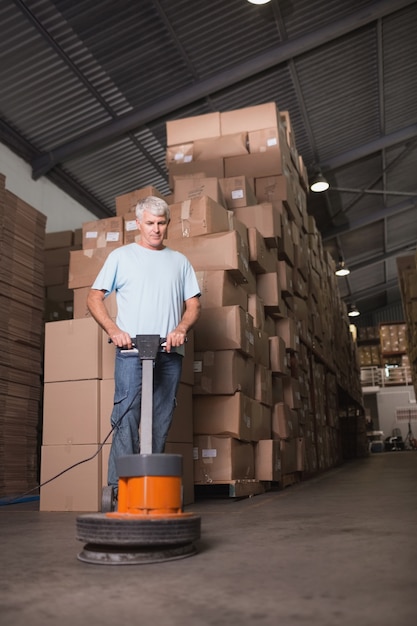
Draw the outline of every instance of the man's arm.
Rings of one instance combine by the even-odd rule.
[[[166,349],[168,353],[172,347],[180,346],[185,343],[187,333],[197,321],[200,315],[201,307],[200,298],[196,296],[185,301],[184,306],[184,311],[181,320],[176,328],[168,334]]]
[[[130,337],[128,333],[121,330],[110,316],[104,303],[105,297],[105,290],[90,289],[87,300],[87,307],[92,316],[95,320],[108,335],[115,346],[131,348],[132,346]]]

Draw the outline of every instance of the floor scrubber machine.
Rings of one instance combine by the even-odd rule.
[[[199,516],[183,510],[182,483],[182,455],[152,453],[153,377],[153,368],[157,354],[163,344],[159,335],[137,335],[134,349],[142,362],[141,443],[140,453],[118,458],[117,465],[119,478],[117,507],[112,487],[103,487],[101,513],[81,514],[76,519],[77,539],[86,543],[77,557],[81,561],[94,564],[119,565],[153,563],[183,558],[193,555],[197,552],[194,542],[200,538],[201,520]]]

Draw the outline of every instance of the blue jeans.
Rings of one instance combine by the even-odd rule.
[[[137,353],[122,353],[120,349],[116,349],[115,366],[115,385],[114,404],[111,419],[111,424],[114,428],[108,466],[108,482],[117,492],[118,478],[116,466],[116,459],[121,456],[140,453],[139,429],[141,414],[142,362]],[[158,352],[153,369],[153,388],[152,453],[162,453],[171,423],[176,403],[176,395],[180,380],[182,367],[182,356],[176,353],[170,353]]]

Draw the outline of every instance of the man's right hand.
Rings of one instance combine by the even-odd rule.
[[[132,349],[132,342],[129,333],[122,331],[119,328],[118,330],[108,335],[113,344],[120,348]]]

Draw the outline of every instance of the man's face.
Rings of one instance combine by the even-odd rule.
[[[141,245],[146,248],[158,250],[163,249],[163,241],[166,237],[168,223],[165,216],[156,216],[144,210],[142,222],[136,221],[139,230],[141,234],[140,246]]]

